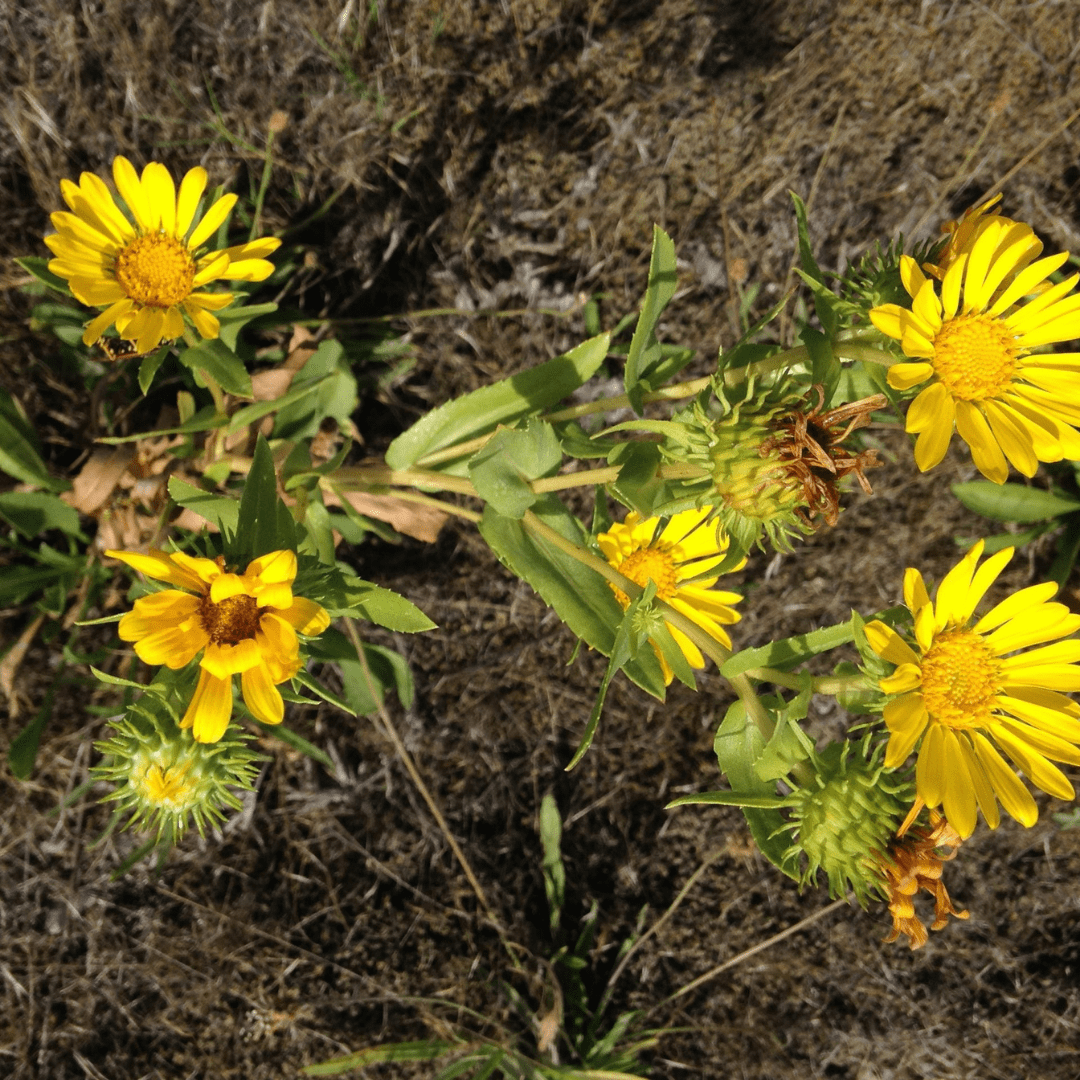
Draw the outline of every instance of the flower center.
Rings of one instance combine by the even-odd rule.
[[[1005,323],[995,317],[986,315],[964,315],[946,321],[935,336],[933,366],[940,380],[954,398],[970,401],[980,401],[998,397],[1010,387],[1017,372],[1019,347]]]
[[[981,726],[989,721],[999,687],[1000,664],[980,635],[968,630],[953,630],[938,636],[922,660],[922,693],[925,705],[932,718],[955,728],[969,728]]]
[[[168,308],[180,303],[191,294],[195,272],[195,263],[184,244],[175,238],[160,232],[137,237],[117,255],[115,263],[115,277],[130,298],[141,305],[162,308]]]
[[[633,552],[615,569],[644,589],[650,580],[655,582],[657,587],[657,597],[666,600],[677,593],[677,584],[675,564],[670,551],[662,548],[646,547]],[[625,611],[628,607],[631,599],[621,590],[612,586],[618,601]]]
[[[213,603],[207,596],[202,600],[199,613],[203,627],[213,643],[220,645],[235,645],[244,640],[254,638],[260,624],[260,613],[255,598],[247,595],[236,595],[225,599],[219,603]]]
[[[192,792],[192,785],[186,781],[187,765],[163,769],[159,764],[153,764],[146,772],[143,779],[144,796],[148,802],[155,804],[167,803],[175,806],[187,802]]]

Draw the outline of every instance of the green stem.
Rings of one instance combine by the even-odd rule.
[[[861,672],[843,676],[825,676],[813,679],[813,689],[815,693],[836,697],[841,693],[871,690],[877,690],[877,685]]]
[[[622,466],[607,467],[562,474],[552,477],[538,479],[531,482],[532,490],[540,494],[579,487],[611,483],[618,479]],[[684,463],[660,466],[656,474],[663,479],[695,479],[704,477],[709,475],[708,471],[695,465]]]
[[[796,346],[764,360],[724,372],[724,383],[729,386],[734,386],[754,375],[763,375],[810,360],[806,346]],[[586,416],[631,407],[630,397],[624,393],[569,407],[542,415],[540,419],[553,424]],[[642,402],[649,403],[693,397],[712,383],[712,377],[702,377],[651,391],[642,395]],[[491,437],[491,433],[430,453],[420,458],[417,463],[420,467],[431,466],[471,454],[482,448]]]
[[[473,484],[467,478],[453,477],[437,472],[420,469],[394,470],[381,464],[342,466],[327,478],[329,482],[348,490],[369,490],[373,487],[398,486],[447,491],[475,496],[479,496]]]
[[[848,360],[879,364],[884,367],[889,367],[899,362],[903,362],[905,358],[869,345],[864,345],[852,342],[837,343],[834,349],[835,356],[840,360]]]

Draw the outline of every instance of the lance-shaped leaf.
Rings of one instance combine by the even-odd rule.
[[[651,380],[665,359],[655,331],[660,316],[676,291],[677,277],[675,249],[671,239],[659,226],[654,226],[653,241],[648,281],[637,323],[627,356],[624,377],[626,392],[636,413],[642,414],[644,392],[655,388]]]
[[[611,589],[603,577],[551,543],[533,534],[521,521],[500,515],[488,504],[479,527],[481,534],[503,564],[524,580],[549,604],[576,635],[606,656],[611,656],[617,630],[623,618],[623,613]],[[555,496],[545,495],[534,504],[532,511],[541,521],[578,546],[585,547],[585,533],[580,523]],[[651,649],[642,649],[637,657],[628,660],[623,669],[632,680],[652,695],[663,700],[665,691],[661,669]]]
[[[408,468],[427,455],[493,431],[501,424],[509,424],[523,417],[541,412],[555,405],[592,377],[607,355],[611,336],[605,333],[589,340],[562,356],[449,402],[429,412],[393,442],[386,453],[386,461],[391,468],[400,470]],[[466,463],[460,458],[455,464],[438,467],[458,475],[465,473]]]
[[[488,443],[469,460],[469,472],[478,494],[500,514],[519,519],[539,498],[530,485],[529,481],[554,474],[563,460],[560,442],[551,424],[532,418],[524,429],[503,428],[496,432]]]

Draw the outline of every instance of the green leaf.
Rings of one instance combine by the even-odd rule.
[[[55,693],[66,666],[62,664],[53,679],[35,716],[12,740],[9,747],[8,756],[9,765],[14,776],[20,780],[27,780],[32,773],[42,734],[52,716]]]
[[[1080,515],[1068,518],[1068,525],[1057,541],[1056,548],[1056,555],[1048,574],[1048,578],[1056,582],[1062,587],[1068,579],[1080,553]]]
[[[408,599],[393,591],[364,581],[360,588],[348,591],[352,610],[358,616],[393,631],[411,633],[422,632],[436,628],[436,624]]]
[[[304,1067],[301,1071],[308,1076],[327,1076],[338,1075],[370,1065],[399,1061],[431,1061],[443,1056],[455,1048],[455,1044],[436,1040],[394,1043],[361,1050],[343,1057],[329,1060]]]
[[[600,575],[550,543],[534,535],[519,521],[500,515],[488,505],[479,526],[481,534],[503,564],[529,584],[555,611],[573,633],[610,658],[623,613],[608,584]],[[534,506],[532,511],[543,522],[577,545],[584,547],[585,535],[581,525],[556,497],[545,494]],[[629,678],[652,695],[663,701],[665,690],[661,669],[651,649],[643,649],[637,657],[627,662],[624,669]]]
[[[615,674],[624,667],[638,652],[644,637],[637,632],[637,619],[640,611],[651,604],[656,594],[656,585],[651,580],[644,592],[630,603],[617,629],[605,673],[601,681],[590,717],[579,745],[565,771],[571,771],[586,754],[594,739],[610,683]]]
[[[67,281],[52,273],[48,268],[49,259],[31,256],[15,258],[13,261],[39,281],[57,292],[67,296],[72,296]]]
[[[836,648],[853,640],[853,631],[850,621],[767,644],[761,647],[743,650],[730,657],[721,669],[721,673],[727,680],[754,668],[770,667],[785,670],[815,655]]]
[[[592,377],[607,355],[611,336],[605,333],[583,343],[564,355],[445,404],[429,412],[393,442],[386,453],[387,464],[394,469],[407,469],[426,455],[494,430],[499,424],[507,424],[527,415],[538,413],[555,405]]]
[[[169,496],[180,506],[191,510],[226,533],[235,533],[238,525],[240,504],[237,500],[205,491],[173,475],[168,481]]]
[[[275,438],[285,438],[296,441],[308,439],[316,435],[325,420],[332,418],[343,432],[350,430],[351,417],[357,406],[357,384],[341,343],[334,338],[322,342],[298,374],[289,392],[278,404],[273,434]],[[285,399],[310,387],[314,391],[311,396],[301,396],[286,403]]]
[[[784,805],[784,799],[775,795],[752,795],[720,790],[687,795],[677,798],[666,805],[665,810],[685,805],[722,805],[761,809],[776,809]]]
[[[766,745],[764,737],[747,713],[742,701],[737,701],[730,706],[714,740],[714,747],[721,771],[727,778],[733,792],[741,795],[775,797],[776,791],[775,783],[764,781],[757,774],[755,765]],[[762,852],[775,866],[788,876],[798,880],[798,870],[783,857],[789,845],[783,831],[785,820],[777,809],[745,807],[743,811],[755,841]]]
[[[276,550],[296,550],[298,540],[296,523],[278,495],[276,474],[272,454],[264,437],[259,434],[251,466],[247,477],[239,509],[236,532],[233,538],[226,537],[227,554],[237,557],[257,558]]]
[[[121,437],[100,437],[96,441],[103,444],[114,445],[146,439],[177,434],[192,434],[204,432],[225,426],[229,418],[216,413],[213,404],[206,406],[191,416],[189,420],[176,427],[148,432],[143,432]]]
[[[236,351],[239,334],[243,327],[255,319],[265,315],[275,313],[278,309],[278,305],[272,302],[255,305],[246,305],[235,303],[217,313],[220,324],[219,336],[229,349]]]
[[[554,474],[563,460],[560,442],[551,424],[532,418],[525,429],[503,428],[497,431],[484,447],[471,458],[468,465],[470,476],[480,496],[500,514],[519,519],[539,498],[530,485],[531,480]]]
[[[972,481],[950,485],[952,492],[966,508],[992,520],[1007,522],[1030,523],[1070,513],[1080,509],[1080,499],[1062,494],[1017,484],[996,484],[989,481]]]
[[[140,388],[144,396],[147,394],[159,369],[169,353],[172,345],[166,344],[142,358],[138,374],[138,380]]]
[[[321,764],[330,771],[334,771],[334,764],[329,755],[289,728],[283,725],[268,725],[256,720],[259,728],[266,736],[274,738],[293,748]]]
[[[266,416],[285,408],[302,402],[307,398],[317,393],[323,380],[318,380],[297,386],[293,385],[283,396],[271,401],[261,401],[242,408],[233,414],[229,423],[229,432],[235,432],[257,422]]]
[[[386,690],[394,687],[403,706],[410,707],[414,696],[414,686],[410,670],[404,657],[392,650],[364,643],[364,652],[371,678],[353,651],[351,660],[342,658],[336,661],[341,671],[344,698],[357,714],[366,716],[378,711]]]
[[[831,339],[826,335],[810,327],[804,327],[800,333],[800,337],[811,357],[812,362],[810,376],[812,383],[822,385],[825,392],[824,403],[830,403],[842,371],[842,365],[833,352]]]
[[[203,340],[198,344],[179,351],[177,359],[196,374],[198,380],[199,372],[204,372],[216,382],[223,390],[236,396],[249,399],[253,397],[250,377],[243,362],[221,339]]]
[[[72,537],[86,540],[79,527],[79,516],[75,509],[64,502],[56,494],[37,492],[8,492],[0,494],[0,517],[25,537],[32,538],[50,529],[57,529]]]
[[[650,371],[662,361],[661,347],[656,337],[655,328],[661,314],[674,295],[677,287],[677,273],[675,249],[672,239],[661,229],[654,225],[649,275],[640,313],[627,356],[624,377],[626,391],[635,412],[640,416],[643,410],[643,392],[655,388],[649,380]]]
[[[147,685],[106,673],[91,665],[90,668],[91,673],[100,681],[108,685],[118,686],[137,689],[143,691],[149,689]]]
[[[557,804],[553,796],[549,792],[542,799],[539,817],[540,835],[543,852],[542,870],[549,909],[551,930],[553,934],[558,930],[565,894],[565,869],[561,855],[561,820]]]
[[[35,434],[8,391],[0,389],[0,468],[16,480],[55,491],[71,487],[66,482],[51,476],[36,447],[37,441]]]
[[[618,451],[611,454],[608,459],[610,464],[622,466],[617,479],[610,485],[612,493],[622,502],[646,517],[652,516],[655,508],[671,500],[671,492],[668,484],[657,475],[663,458],[656,443],[645,441],[634,441],[622,444]]]

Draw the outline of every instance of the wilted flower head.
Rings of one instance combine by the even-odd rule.
[[[816,401],[809,401],[800,390],[783,384],[757,393],[748,384],[730,391],[717,379],[716,394],[725,411],[718,417],[710,416],[699,401],[678,418],[687,431],[685,447],[665,445],[664,452],[670,459],[694,464],[711,474],[707,497],[735,544],[744,551],[766,537],[778,550],[791,550],[792,538],[812,532],[820,521],[834,525],[840,512],[840,480],[853,474],[865,492],[871,491],[864,471],[878,464],[875,450],[856,452],[843,445],[853,431],[868,424],[870,413],[886,403],[881,394],[823,412],[824,392],[818,385],[810,390]]]
[[[204,338],[217,338],[220,324],[214,313],[232,302],[233,294],[205,292],[202,287],[216,280],[262,281],[274,268],[266,258],[281,245],[277,238],[265,238],[219,250],[205,250],[205,246],[233,208],[238,196],[230,194],[217,199],[196,223],[195,216],[207,184],[207,172],[199,166],[186,172],[178,193],[168,169],[158,162],[147,163],[140,178],[130,161],[120,155],[113,160],[113,180],[123,203],[123,209],[100,177],[84,171],[78,185],[63,179],[60,188],[70,211],[57,211],[50,216],[57,233],[44,239],[55,255],[48,269],[67,281],[74,296],[86,305],[106,309],[87,325],[82,342],[93,345],[114,323],[121,338],[133,341],[136,352],[145,353],[183,335],[185,315]]]
[[[929,929],[936,931],[946,927],[950,915],[959,919],[968,919],[968,910],[959,911],[954,907],[942,880],[942,863],[955,857],[962,838],[939,812],[930,811],[930,827],[917,826],[890,841],[887,857],[880,863],[886,885],[889,910],[893,920],[893,930],[883,941],[892,943],[902,935],[908,937],[911,950],[922,948],[928,940],[927,928],[915,913],[914,898],[920,890],[927,890],[935,899],[934,921]]]

